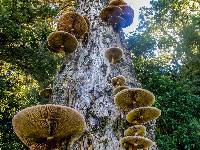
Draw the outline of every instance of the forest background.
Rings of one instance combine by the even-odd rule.
[[[157,101],[155,106],[162,110],[162,116],[157,120],[156,137],[156,142],[160,150],[200,150],[200,144],[200,66],[200,2],[196,0],[151,0],[149,9],[144,7],[140,9],[139,25],[135,31],[129,34],[126,38],[126,47],[132,54],[132,63],[135,69],[137,78],[145,89],[152,91],[155,95]],[[38,93],[42,89],[52,85],[57,70],[60,66],[64,56],[60,54],[54,54],[48,51],[45,45],[47,37],[54,29],[55,22],[58,18],[60,11],[67,7],[79,7],[73,0],[63,0],[62,3],[57,2],[53,3],[48,1],[36,0],[1,0],[0,3],[0,97],[0,150],[23,150],[27,149],[19,140],[13,132],[11,124],[12,117],[17,111],[32,105],[39,104],[44,104],[48,102],[41,98]]]

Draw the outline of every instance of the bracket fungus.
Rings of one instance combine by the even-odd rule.
[[[125,84],[126,80],[126,79],[123,75],[119,75],[117,76],[112,78],[111,82],[114,87],[123,86]]]
[[[123,54],[123,50],[117,47],[115,47],[107,49],[105,53],[105,57],[109,60],[110,63],[115,64],[120,60]]]
[[[114,87],[113,94],[114,96],[121,91],[125,89],[129,89],[129,87],[127,86],[119,86],[115,88]]]
[[[101,11],[100,16],[101,19],[103,20],[101,21],[108,22],[108,19],[115,16],[120,16],[122,12],[121,8],[120,8],[117,6],[109,6],[105,8]]]
[[[127,5],[126,1],[125,3],[124,0],[112,0],[109,2],[109,6],[116,6],[123,5]]]
[[[138,88],[132,88],[128,89],[125,89],[121,91],[116,94],[114,100],[117,107],[119,109],[125,112],[127,112],[137,107],[150,106],[155,102],[155,96],[149,91],[144,89]]]
[[[84,117],[77,111],[74,109],[69,107],[58,105],[54,105],[48,104],[46,105],[40,105],[29,107],[20,111],[16,114],[12,120],[13,129],[21,141],[26,145],[32,150],[41,148],[41,150],[58,149],[65,145],[69,146],[69,143],[73,143],[73,140],[80,137],[86,129],[86,125]]]
[[[131,111],[126,115],[126,119],[129,123],[136,124],[140,124],[156,119],[161,115],[161,110],[157,109],[159,108],[153,107],[141,107],[137,108]]]
[[[141,136],[125,136],[127,137],[123,137],[120,141],[120,143],[124,148],[128,148],[128,150],[132,150],[143,149],[147,149],[154,145],[154,142],[149,139],[145,138]]]
[[[72,35],[66,32],[62,31],[57,31],[52,33],[48,36],[47,41],[47,42],[49,50],[55,52],[55,53],[64,52],[67,54],[73,52],[77,49],[78,45],[78,42],[76,38]]]
[[[52,95],[53,92],[51,88],[46,88],[42,90],[39,92],[39,95],[43,98],[50,99]]]
[[[124,131],[124,136],[145,136],[146,134],[146,127],[142,125],[135,125],[128,128],[128,129]]]
[[[62,16],[60,18],[57,25],[57,30],[60,31],[64,31],[74,35],[77,39],[83,38],[82,37],[88,30],[88,24],[84,17],[79,14],[79,13],[74,12],[70,11],[72,12],[68,12]]]

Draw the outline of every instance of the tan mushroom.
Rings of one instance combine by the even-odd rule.
[[[109,6],[105,8],[101,11],[100,16],[101,19],[103,20],[101,21],[108,22],[108,19],[115,16],[120,16],[122,12],[122,10],[117,6]]]
[[[88,28],[88,32],[89,32],[90,26],[90,22],[87,16],[83,16],[83,17],[85,20],[87,24]]]
[[[130,26],[133,22],[134,15],[134,11],[130,6],[126,5],[119,5],[118,8],[119,6],[122,10],[122,12],[121,17],[124,18],[125,22],[124,24],[126,24],[123,26],[124,28]]]
[[[83,38],[82,37],[88,30],[88,25],[86,21],[83,16],[82,17],[79,13],[73,12],[67,12],[67,13],[60,17],[59,21],[58,22],[57,27],[58,31],[64,31],[74,35],[77,39]]]
[[[127,5],[126,1],[125,3],[124,0],[112,0],[109,2],[109,6],[114,6],[123,5]]]
[[[147,149],[153,146],[154,144],[154,142],[149,139],[145,138],[141,136],[126,136],[128,137],[124,137],[120,140],[120,144],[125,148],[128,148],[128,150],[132,150],[143,149]]]
[[[65,144],[69,144],[69,142],[71,142],[76,138],[77,138],[84,132],[86,128],[86,124],[84,118],[79,112],[72,108],[64,106],[47,104],[48,105],[39,105],[27,108],[22,110],[16,114],[12,120],[13,129],[21,141],[30,148],[33,149],[37,149],[41,146],[41,150],[46,150],[58,148],[62,145]]]
[[[115,88],[114,87],[113,94],[114,96],[121,91],[125,89],[129,89],[129,87],[127,86],[119,86]]]
[[[78,45],[78,42],[76,38],[72,35],[66,32],[62,31],[56,31],[58,32],[54,32],[49,35],[47,39],[47,43],[49,47],[48,47],[50,51],[52,51],[56,53],[61,52],[65,52],[67,54],[73,52],[77,49]]]
[[[117,47],[115,47],[107,49],[105,53],[105,57],[109,60],[110,63],[115,64],[121,59],[123,52],[123,50]]]
[[[135,125],[128,128],[128,129],[124,131],[124,136],[145,136],[146,132],[146,127],[142,125]]]
[[[150,106],[155,102],[155,96],[149,91],[144,89],[138,88],[131,88],[129,89],[125,89],[121,91],[116,94],[114,99],[116,106],[118,109],[124,111],[122,112],[127,112],[137,107]]]
[[[43,98],[50,99],[52,95],[53,92],[51,88],[46,88],[42,90],[39,92],[39,95]]]
[[[159,108],[153,107],[140,107],[138,108],[137,108],[129,112],[126,116],[126,120],[130,123],[135,124],[135,125],[144,123],[158,118],[161,114],[161,110],[157,109]]]
[[[118,75],[118,76],[112,78],[111,82],[114,87],[123,86],[124,86],[125,82],[126,82],[126,78],[122,75]]]

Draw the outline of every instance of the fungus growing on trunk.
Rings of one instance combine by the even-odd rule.
[[[120,143],[123,147],[128,149],[129,150],[145,149],[147,149],[154,145],[154,142],[149,139],[145,138],[141,136],[126,136],[128,137],[123,137],[120,141]]]
[[[111,82],[114,87],[123,86],[124,86],[125,82],[126,82],[126,78],[122,75],[118,75],[118,76],[112,78]]]
[[[122,12],[121,8],[120,8],[117,6],[109,6],[105,8],[101,11],[100,16],[101,19],[103,20],[101,21],[108,22],[108,19],[115,16],[120,16]]]
[[[52,93],[53,93],[51,88],[46,88],[42,90],[39,92],[39,95],[43,98],[47,99],[51,99]]]
[[[129,123],[136,124],[140,124],[156,119],[161,115],[161,110],[157,109],[159,108],[153,107],[141,107],[137,108],[131,111],[126,115],[126,119]]]
[[[121,58],[123,53],[122,49],[115,47],[114,48],[110,48],[106,50],[105,55],[105,56],[109,61],[110,63],[114,64],[118,63],[116,62],[119,61]]]
[[[55,52],[55,53],[64,52],[67,54],[74,52],[76,50],[78,46],[78,42],[76,38],[72,35],[66,32],[62,31],[58,31],[51,33],[48,37],[47,42],[49,50]]]
[[[84,118],[79,112],[72,108],[64,106],[47,104],[48,105],[39,105],[27,108],[22,110],[16,114],[12,120],[13,129],[21,141],[31,149],[46,150],[58,148],[58,149],[62,147],[61,146],[65,145],[69,146],[69,142],[70,143],[81,135],[86,129],[86,124]]]
[[[146,127],[142,125],[135,125],[128,128],[128,129],[124,131],[124,136],[145,136],[146,134]]]
[[[129,89],[129,87],[127,86],[119,86],[115,88],[114,87],[113,94],[114,96],[119,92],[125,89]]]
[[[73,12],[67,12],[67,13],[60,17],[60,18],[57,25],[57,30],[60,31],[64,31],[74,35],[77,39],[83,38],[82,37],[88,30],[88,25],[86,21],[83,16],[82,17],[79,13]]]
[[[126,1],[125,3],[124,0],[112,0],[109,2],[109,6],[114,6],[123,5],[127,5]]]

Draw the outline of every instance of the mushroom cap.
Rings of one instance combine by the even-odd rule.
[[[123,18],[119,16],[112,16],[114,17],[110,17],[108,20],[108,24],[112,25],[115,30],[119,30],[126,26],[126,20]]]
[[[126,136],[128,137],[123,137],[120,141],[120,143],[123,147],[128,148],[130,146],[134,147],[138,149],[144,149],[149,148],[154,145],[154,142],[149,139],[145,138],[141,136]]]
[[[142,125],[135,125],[128,128],[128,129],[124,131],[124,136],[145,136],[146,132],[146,127]]]
[[[118,60],[120,60],[122,56],[123,52],[123,50],[117,47],[115,47],[107,49],[105,53],[105,57],[109,60],[110,63],[116,64]]]
[[[113,91],[113,95],[115,95],[119,92],[125,89],[129,89],[129,87],[127,86],[120,86],[116,87]]]
[[[128,89],[125,89],[121,91],[116,94],[114,100],[117,107],[119,109],[125,112],[127,112],[137,107],[150,106],[155,102],[155,96],[149,91],[144,89],[138,88],[132,88]]]
[[[88,32],[90,27],[90,22],[87,16],[83,16],[83,18],[84,18],[86,22],[88,27]]]
[[[117,76],[112,78],[111,82],[114,87],[123,86],[125,84],[126,80],[126,79],[123,75],[119,75]]]
[[[101,19],[103,20],[101,21],[108,22],[108,19],[113,16],[120,16],[122,12],[121,8],[120,8],[117,6],[109,6],[105,8],[101,11],[100,16]]]
[[[126,5],[119,5],[118,8],[119,6],[122,10],[122,12],[121,17],[125,19],[125,25],[122,27],[127,27],[131,25],[133,22],[134,15],[134,11],[130,6]]]
[[[76,38],[72,35],[66,32],[62,31],[55,31],[57,32],[53,32],[48,36],[47,41],[48,47],[49,45],[49,50],[50,50],[56,53],[64,51],[67,53],[70,53],[76,50],[78,46],[78,42]]]
[[[72,34],[78,39],[80,39],[84,34],[85,33],[88,31],[88,25],[86,21],[83,16],[82,17],[79,13],[73,12],[67,12],[67,13],[61,16],[58,22],[57,26],[57,30],[60,31],[64,31]]]
[[[126,1],[125,3],[124,0],[112,0],[109,2],[109,6],[114,6],[123,5],[127,5]]]
[[[13,129],[17,135],[23,143],[30,147],[34,145],[41,145],[45,146],[46,142],[47,144],[48,139],[51,139],[51,142],[58,142],[53,140],[64,141],[71,140],[75,138],[80,136],[85,130],[86,128],[86,124],[84,118],[79,112],[72,108],[64,106],[47,104],[48,105],[40,105],[29,107],[20,111],[16,114],[12,120]]]
[[[42,90],[39,92],[39,95],[44,98],[49,99],[51,96],[53,92],[51,88],[46,88]]]
[[[126,116],[126,120],[130,123],[136,124],[140,124],[156,119],[161,115],[161,110],[157,109],[159,108],[153,107],[141,107],[137,108],[129,112]]]

